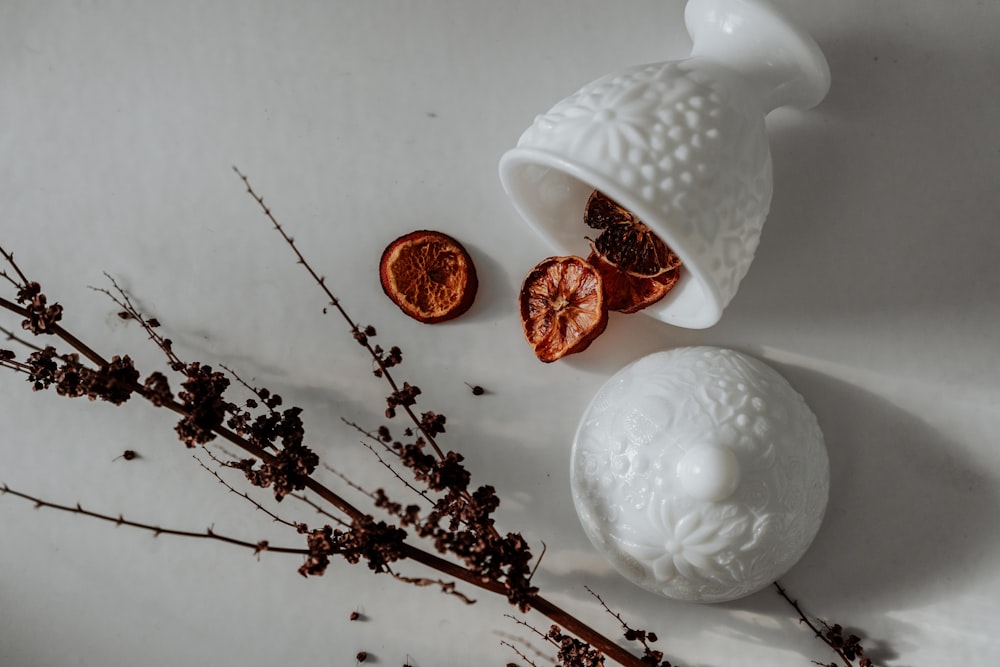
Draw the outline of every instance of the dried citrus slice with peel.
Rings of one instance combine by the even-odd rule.
[[[603,231],[593,242],[595,249],[608,261],[623,271],[636,276],[651,277],[663,274],[678,267],[681,261],[653,231],[633,214],[599,191],[594,189],[588,200],[584,220],[588,226]]]
[[[677,283],[680,271],[676,268],[654,277],[641,277],[632,275],[620,270],[594,250],[588,258],[588,262],[601,274],[604,286],[606,302],[608,310],[631,314],[650,306],[664,298]]]
[[[589,197],[586,205],[585,220],[586,224],[595,229],[607,229],[610,225],[626,221],[635,220],[635,216],[609,197],[595,189]]]
[[[526,338],[540,360],[549,363],[567,355],[583,351],[605,328],[609,319],[601,273],[581,257],[548,257],[534,267],[525,279],[519,296],[521,320]]]
[[[448,235],[435,231],[419,230],[396,239],[383,252],[380,263],[380,280],[384,292],[405,313],[423,323],[435,323],[452,319],[467,311],[474,301],[478,286],[478,278],[471,257],[460,243]]]

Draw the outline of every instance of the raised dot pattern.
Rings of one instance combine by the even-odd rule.
[[[520,138],[517,146],[542,149],[587,167],[632,193],[648,210],[655,211],[660,218],[644,220],[654,228],[667,226],[678,250],[684,252],[687,263],[698,262],[704,274],[713,281],[725,304],[729,302],[750,266],[770,203],[772,188],[771,159],[760,110],[707,76],[697,61],[653,64],[631,68],[588,84],[541,115]]]

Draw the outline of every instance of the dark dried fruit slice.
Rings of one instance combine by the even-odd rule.
[[[594,190],[588,200],[584,220],[588,226],[603,231],[593,242],[596,250],[608,261],[620,269],[635,276],[648,277],[658,276],[678,267],[681,261],[656,235],[653,231],[633,214],[599,191]]]
[[[403,236],[392,242],[382,253],[379,273],[382,287],[387,296],[406,314],[424,323],[434,323],[452,319],[467,311],[474,301],[478,286],[477,274],[470,255],[458,241],[441,232],[421,230]]]
[[[595,251],[590,254],[587,261],[601,274],[604,286],[606,303],[609,310],[630,314],[637,312],[661,300],[676,285],[681,270],[676,268],[654,277],[638,277],[622,271]]]
[[[526,338],[541,361],[548,363],[567,355],[583,351],[607,327],[608,315],[601,276],[596,269],[580,257],[549,257],[534,267],[523,283],[519,298],[521,319]]]
[[[632,221],[636,219],[634,215],[598,190],[595,189],[591,194],[586,204],[585,219],[586,224],[595,229],[607,229],[610,225],[626,221]]]

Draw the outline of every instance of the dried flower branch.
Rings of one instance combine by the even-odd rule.
[[[613,611],[598,594],[589,587],[585,586],[586,590],[597,600],[606,612],[614,617],[621,625],[626,640],[637,642],[643,647],[642,661],[651,667],[674,667],[670,661],[664,659],[662,652],[651,648],[650,644],[656,642],[658,638],[655,633],[640,629],[636,629],[629,626],[618,612]]]
[[[565,634],[559,626],[553,624],[545,634],[526,621],[507,615],[517,623],[543,639],[557,649],[557,667],[603,667],[605,663],[605,657],[591,646],[575,637]],[[639,664],[647,664],[641,660]]]
[[[390,563],[407,558],[438,571],[445,577],[502,595],[523,610],[532,608],[558,622],[623,665],[637,667],[643,663],[592,628],[537,594],[531,583],[531,551],[519,533],[499,534],[491,517],[500,502],[491,486],[472,488],[460,454],[441,450],[434,438],[444,431],[444,416],[429,411],[418,415],[411,409],[420,390],[406,382],[398,383],[386,372],[403,359],[395,346],[386,352],[370,341],[376,334],[374,327],[356,325],[266,209],[267,215],[350,326],[354,338],[369,351],[379,373],[390,385],[389,412],[400,407],[414,425],[409,442],[395,441],[390,446],[417,481],[438,496],[429,512],[418,516],[411,506],[401,507],[399,519],[419,537],[430,541],[438,552],[459,559],[457,563],[412,545],[405,529],[373,518],[311,476],[320,460],[303,444],[303,430],[297,407],[278,412],[280,397],[264,389],[256,390],[260,404],[237,405],[224,398],[231,382],[224,374],[198,362],[184,362],[174,353],[169,339],[156,332],[159,322],[140,313],[123,289],[111,282],[117,293],[107,292],[131,319],[136,319],[167,357],[170,370],[181,375],[180,391],[174,394],[165,375],[153,372],[144,383],[129,357],[104,358],[61,325],[62,309],[49,307],[38,283],[31,282],[17,265],[7,280],[17,288],[19,303],[0,298],[0,306],[26,319],[23,327],[37,335],[53,335],[76,352],[62,355],[48,345],[21,363],[36,391],[54,387],[61,395],[124,403],[134,394],[179,414],[178,435],[187,446],[201,446],[220,438],[251,455],[230,465],[241,470],[252,485],[272,488],[277,499],[307,489],[345,516],[339,527],[299,528],[307,542],[306,559],[299,571],[306,576],[322,574],[334,555],[353,563],[363,562],[374,572],[388,572]],[[14,257],[4,251],[4,259],[11,265]],[[386,508],[396,507],[386,499]]]
[[[62,326],[63,307],[49,303],[38,282],[31,281],[2,246],[0,256],[9,270],[0,270],[0,276],[17,291],[14,302],[0,296],[0,307],[22,317],[22,328],[35,335],[47,335],[74,351],[61,354],[54,345],[36,346],[8,333],[8,338],[27,345],[33,352],[21,361],[9,350],[0,350],[0,366],[26,375],[35,391],[53,388],[61,395],[124,404],[134,395],[178,414],[177,435],[189,448],[225,440],[249,456],[216,463],[241,471],[251,485],[271,489],[277,502],[289,495],[311,506],[333,523],[315,527],[282,519],[211,472],[220,482],[305,538],[306,549],[274,549],[265,542],[252,543],[219,536],[210,529],[203,534],[165,529],[40,500],[4,486],[2,490],[49,507],[166,534],[216,539],[249,548],[301,554],[305,559],[298,571],[305,576],[323,575],[334,555],[415,585],[432,586],[469,601],[455,586],[460,583],[501,595],[523,612],[532,608],[556,623],[544,633],[531,629],[557,649],[558,658],[565,667],[596,667],[608,658],[626,667],[670,667],[663,654],[650,648],[656,634],[632,629],[597,597],[624,628],[626,639],[640,643],[644,653],[638,656],[541,596],[532,581],[540,559],[533,561],[530,547],[519,533],[500,533],[492,517],[501,503],[492,485],[474,486],[461,454],[443,449],[436,438],[445,432],[446,417],[434,411],[416,411],[420,388],[394,378],[393,371],[403,360],[401,348],[376,344],[377,329],[354,321],[244,176],[234,167],[249,193],[326,298],[328,304],[346,321],[351,335],[371,358],[374,375],[389,384],[385,413],[388,420],[400,413],[411,423],[397,440],[384,425],[372,431],[350,424],[365,436],[364,445],[407,487],[418,494],[426,506],[396,502],[382,489],[367,491],[338,471],[332,471],[388,516],[380,521],[313,477],[321,463],[318,455],[306,446],[300,408],[282,407],[282,397],[265,388],[252,386],[227,367],[220,371],[199,362],[185,362],[174,350],[172,341],[160,333],[160,321],[142,314],[127,293],[108,275],[113,289],[98,289],[121,308],[120,317],[136,320],[166,358],[168,369],[179,377],[179,389],[175,393],[166,374],[155,370],[144,381],[129,356],[104,357]],[[841,626],[826,626],[822,634],[779,589],[808,625],[846,661],[864,653],[854,635],[843,638]],[[445,577],[403,577],[394,571],[393,564],[403,560],[418,562]],[[254,396],[239,404],[227,399],[232,377]],[[416,539],[432,545],[435,552],[415,545]],[[390,465],[375,448],[379,446],[396,465]],[[871,662],[863,658],[857,667],[869,667]],[[474,395],[486,393],[474,385]]]
[[[530,667],[538,667],[538,665],[513,643],[507,640],[501,640],[500,644],[509,648],[520,658],[527,663]],[[508,667],[517,667],[516,663],[508,663]]]
[[[498,636],[501,640],[501,645],[509,647],[523,660],[534,667],[539,667],[534,660],[540,660],[549,665],[555,665],[556,661],[553,657],[547,654],[534,645],[524,637],[516,635],[512,633],[500,631],[494,631],[494,634]],[[544,639],[544,635],[534,630],[533,633]],[[508,666],[520,667],[514,663],[508,663]],[[526,654],[531,653],[536,657],[532,658]]]
[[[865,650],[861,643],[861,638],[853,634],[849,634],[845,638],[843,627],[838,624],[830,625],[821,619],[814,622],[804,613],[797,600],[791,598],[787,592],[779,583],[775,581],[774,585],[778,593],[785,601],[789,603],[798,614],[800,623],[804,624],[840,658],[847,667],[876,667],[869,658],[864,656]],[[836,663],[815,663],[825,667],[837,667]]]

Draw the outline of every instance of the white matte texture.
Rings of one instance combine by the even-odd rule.
[[[817,415],[830,454],[831,482],[827,514],[812,546],[781,581],[809,612],[863,631],[877,665],[994,667],[1000,660],[1000,529],[1000,346],[1000,187],[999,2],[890,0],[776,1],[779,8],[819,42],[833,71],[829,96],[809,112],[778,110],[767,116],[775,193],[754,262],[718,325],[694,332],[645,317],[612,315],[607,330],[585,353],[542,365],[522,338],[515,300],[521,280],[550,250],[523,224],[497,180],[497,162],[539,112],[591,80],[635,64],[681,59],[691,52],[681,0],[263,2],[9,2],[0,3],[0,241],[66,310],[65,323],[104,354],[131,353],[145,373],[162,367],[162,357],[94,286],[106,286],[105,270],[131,291],[185,358],[224,363],[302,407],[311,446],[367,488],[399,489],[340,417],[371,427],[381,423],[385,392],[364,356],[244,192],[230,165],[241,167],[358,320],[377,326],[379,341],[405,350],[399,377],[421,386],[420,407],[448,415],[444,444],[464,453],[477,482],[493,483],[503,499],[498,526],[523,532],[537,554],[547,547],[534,581],[558,603],[614,635],[620,627],[583,587],[587,584],[632,625],[658,632],[657,644],[676,665],[796,667],[835,660],[771,589],[721,605],[692,605],[643,591],[618,575],[594,550],[575,516],[568,475],[572,435],[589,400],[611,374],[649,353],[690,345],[728,346],[762,359],[788,379]],[[456,667],[521,661],[499,642],[510,634],[552,653],[509,619],[507,602],[468,589],[476,605],[338,562],[319,580],[299,577],[300,558],[141,532],[33,507],[0,495],[0,665],[48,667],[347,665],[364,649],[379,666]],[[35,393],[17,376],[0,375],[0,482],[49,499],[174,528],[216,531],[296,547],[302,540],[221,487],[174,437],[174,415],[135,402],[119,407]],[[465,243],[479,268],[480,294],[470,311],[454,322],[428,326],[408,319],[381,293],[376,264],[385,245],[403,233],[430,226]],[[289,518],[316,522],[313,510],[289,498],[276,509]],[[113,460],[129,448],[141,458]],[[489,391],[475,397],[465,381]]]

